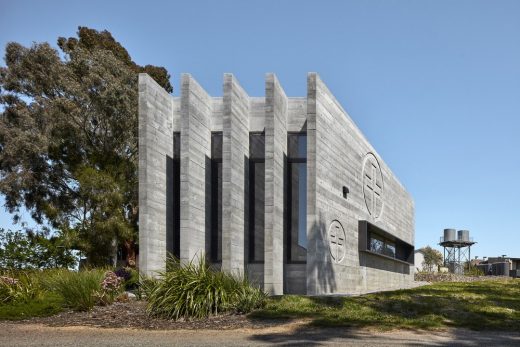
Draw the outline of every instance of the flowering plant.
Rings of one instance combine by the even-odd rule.
[[[33,281],[29,275],[25,273],[19,273],[17,278],[12,276],[8,276],[4,275],[0,276],[0,303],[7,303],[24,301],[29,300],[38,296],[40,292],[38,287]]]
[[[19,281],[18,279],[6,276],[0,276],[0,282],[2,282],[2,284],[13,286],[19,283]]]
[[[101,291],[98,295],[100,304],[107,305],[113,303],[122,290],[122,284],[124,279],[112,271],[105,272],[104,278],[101,283]]]

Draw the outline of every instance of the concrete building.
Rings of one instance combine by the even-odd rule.
[[[520,258],[509,257],[505,256],[499,257],[484,257],[485,259],[479,262],[476,266],[479,269],[486,275],[503,276],[520,277]]]
[[[424,267],[424,265],[425,253],[423,248],[421,248],[415,250],[414,262],[415,268],[415,272],[430,271],[430,269]],[[434,265],[430,272],[438,272],[438,267]]]
[[[249,97],[232,74],[224,74],[223,97],[212,97],[188,74],[182,75],[181,97],[173,97],[162,89],[146,74],[139,74],[139,223],[140,271],[149,275],[164,268],[167,252],[171,252],[185,263],[204,255],[216,266],[226,271],[246,274],[271,294],[298,293],[313,295],[335,293],[359,293],[410,286],[413,281],[414,237],[414,204],[411,197],[360,131],[316,73],[308,73],[306,97],[287,97],[275,74],[266,74],[265,97]]]

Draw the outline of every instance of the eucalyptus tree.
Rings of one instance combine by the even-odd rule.
[[[5,208],[17,217],[21,208],[25,208],[38,223],[46,224],[73,241],[75,248],[83,252],[91,265],[101,265],[112,259],[118,244],[124,249],[130,263],[134,260],[138,229],[137,165],[138,161],[137,72],[147,72],[170,93],[172,89],[166,69],[150,65],[140,66],[132,61],[126,49],[107,31],[99,31],[79,26],[78,37],[58,38],[58,50],[47,43],[34,43],[29,47],[13,42],[7,44],[5,52],[5,67],[0,68],[0,191],[5,196]]]

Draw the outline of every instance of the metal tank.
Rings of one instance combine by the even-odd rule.
[[[493,275],[500,276],[509,276],[509,271],[510,267],[508,262],[501,262],[497,263],[493,263],[492,265],[492,269]]]
[[[458,233],[458,240],[461,241],[468,242],[470,241],[469,234],[469,230],[459,230]]]
[[[454,229],[444,229],[444,242],[449,241],[455,241],[456,239],[456,230]]]
[[[502,262],[504,263],[499,263],[499,265],[498,265],[500,270],[499,271],[502,276],[509,276],[510,264],[509,262]]]

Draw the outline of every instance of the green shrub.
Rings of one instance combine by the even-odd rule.
[[[135,294],[138,300],[141,300],[149,297],[152,291],[158,284],[159,280],[155,278],[142,275],[143,276],[140,276],[138,285],[135,291]]]
[[[175,258],[169,258],[167,262],[167,270],[159,274],[159,278],[148,293],[148,314],[156,316],[177,319],[181,317],[202,318],[224,312],[236,312],[245,313],[262,306],[267,295],[258,288],[254,288],[245,277],[238,277],[212,269],[205,259],[201,259],[198,263],[191,262],[182,267]]]
[[[47,289],[60,295],[63,299],[64,305],[74,310],[83,311],[89,310],[93,308],[99,300],[100,293],[102,293],[102,281],[104,280],[106,271],[102,269],[85,270],[77,272],[61,269],[50,272],[44,280],[44,284]]]
[[[130,278],[126,280],[125,281],[124,285],[126,290],[132,290],[136,289],[139,284],[140,279],[139,272],[135,269],[131,268],[130,271]]]
[[[483,271],[477,267],[475,266],[466,266],[466,268],[464,270],[464,275],[469,276],[474,276],[476,277],[485,275]]]
[[[234,311],[238,313],[248,313],[256,309],[262,308],[265,304],[267,296],[265,292],[261,291],[258,287],[252,286],[250,282],[244,277],[241,282],[237,283],[238,284],[235,290],[236,294],[236,298],[233,307]]]
[[[117,269],[114,272],[117,276],[122,278],[123,279],[123,283],[125,290],[136,290],[139,284],[139,272],[136,270],[132,268],[128,267],[122,267]]]
[[[11,277],[6,276],[2,276],[0,279],[0,302],[4,304],[19,301],[21,294],[21,286],[18,279]]]
[[[0,303],[6,304],[7,303],[12,303],[27,302],[40,296],[42,292],[37,278],[33,273],[21,271],[16,272],[12,271],[8,271],[0,275]]]

